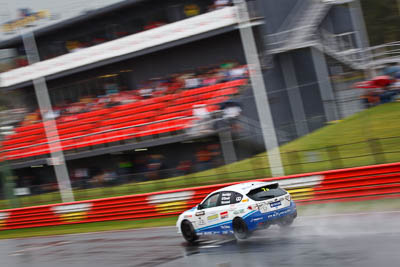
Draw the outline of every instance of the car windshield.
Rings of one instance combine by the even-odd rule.
[[[256,201],[259,201],[273,198],[281,196],[286,194],[286,191],[280,188],[278,184],[276,183],[277,184],[273,184],[265,186],[263,186],[252,190],[246,195],[250,198]]]

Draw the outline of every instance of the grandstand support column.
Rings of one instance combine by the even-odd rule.
[[[324,110],[327,121],[334,121],[339,119],[334,92],[332,86],[330,79],[329,73],[325,56],[318,50],[314,48],[311,48],[311,53],[315,71],[317,77],[317,81],[319,81],[319,89],[323,103]]]
[[[33,80],[33,84],[39,107],[43,122],[45,132],[49,147],[51,157],[48,160],[48,164],[54,166],[57,181],[61,196],[62,202],[70,202],[74,201],[74,197],[68,172],[64,156],[59,138],[57,126],[55,120],[48,114],[53,114],[53,111],[45,78],[41,77]],[[38,50],[33,32],[30,32],[22,34],[22,38],[28,61],[30,65],[40,61]]]
[[[370,44],[368,39],[368,35],[364,19],[364,15],[362,9],[361,4],[359,0],[355,0],[349,4],[350,8],[349,7],[351,18],[352,24],[356,31],[355,38],[356,43],[358,47],[362,48],[364,52],[363,57],[363,64],[368,64],[372,59],[373,61],[373,56],[370,50],[369,51]],[[378,75],[375,69],[371,68],[372,69],[365,69],[364,71],[366,78],[372,79],[374,77]]]
[[[237,17],[239,26],[239,30],[246,60],[249,67],[250,79],[252,84],[253,92],[255,100],[264,142],[266,148],[271,174],[274,177],[284,176],[284,169],[282,163],[279,146],[270,107],[263,76],[262,73],[257,49],[248,11],[246,1],[244,0],[234,0],[234,4],[236,7]]]
[[[237,161],[237,158],[235,150],[231,132],[230,129],[224,129],[218,132],[219,136],[220,144],[221,144],[222,152],[225,163],[226,164],[228,164],[233,163]]]
[[[298,137],[304,136],[309,133],[309,130],[305,113],[301,94],[296,75],[291,54],[288,53],[280,54],[282,67],[284,69],[283,74],[286,85],[288,89],[287,90],[291,111],[295,124],[296,132]]]

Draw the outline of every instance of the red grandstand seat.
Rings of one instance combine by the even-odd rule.
[[[214,98],[204,101],[208,105],[212,105],[219,104],[226,101],[230,99],[228,96],[222,96]]]
[[[181,98],[178,98],[173,101],[173,105],[178,105],[188,103],[194,102],[198,100],[199,100],[199,96],[197,95],[193,96],[189,96]]]
[[[182,97],[187,96],[189,96],[203,93],[208,92],[215,90],[217,90],[219,87],[218,83],[217,85],[213,85],[199,88],[187,90],[182,92]]]
[[[41,121],[40,123],[36,123],[31,125],[19,127],[14,130],[17,132],[26,132],[31,130],[34,129],[42,128],[43,130],[43,124]]]
[[[93,133],[93,135],[89,135],[86,139],[88,143],[88,146],[93,146],[105,143],[106,141],[103,139],[107,136],[106,135],[102,133],[98,133],[98,134]]]
[[[84,132],[88,130],[92,129],[92,124],[84,124],[86,125],[82,125],[68,128],[62,129],[58,131],[59,135],[62,136],[66,134],[77,132]]]
[[[209,112],[211,112],[219,110],[221,108],[217,105],[208,105],[207,108]]]
[[[156,117],[155,120],[162,120],[169,119],[177,117],[187,117],[192,116],[192,109],[187,109],[187,110],[171,113],[169,113],[162,115]]]
[[[44,139],[39,145],[29,148],[25,149],[19,153],[23,157],[30,157],[40,155],[48,154],[50,153],[49,146],[48,144],[44,142]]]
[[[234,87],[241,86],[247,84],[247,79],[239,79],[241,80],[237,80],[226,82],[221,84],[222,86],[222,88]]]
[[[103,115],[108,113],[108,110],[106,109],[99,109],[99,110],[87,112],[75,115],[77,118],[79,120],[87,118],[89,118]]]
[[[226,95],[233,95],[238,93],[239,91],[237,87],[232,87],[234,88],[228,88],[220,90],[213,92],[213,97],[221,96]]]
[[[19,127],[15,129],[16,132],[8,137],[7,139],[10,139],[22,137],[30,135],[40,134],[44,133],[44,128],[42,127],[40,127],[28,130],[22,131],[20,131],[20,127]]]
[[[193,118],[180,118],[178,119],[173,120],[158,122],[156,122],[147,126],[146,131],[147,135],[151,135],[164,133],[171,132],[184,129],[188,127],[189,123],[192,119]]]
[[[177,95],[178,94],[167,94],[167,95],[156,97],[154,99],[154,103],[160,103],[166,101],[170,101],[176,99]]]
[[[164,107],[164,105],[163,103],[159,103],[157,104],[148,105],[137,107],[138,108],[124,110],[113,112],[108,115],[109,118],[116,118],[131,115],[137,114],[143,112],[149,111],[153,111],[157,109],[160,109]]]
[[[77,139],[67,139],[69,140],[64,140],[60,141],[64,151],[74,149],[77,147],[75,145],[77,141]]]
[[[103,126],[112,125],[116,127],[121,128],[133,126],[138,125],[149,122],[151,120],[147,119],[139,119],[141,120],[128,121],[124,122],[124,121],[117,123],[119,124],[113,124],[116,123],[110,120],[103,121],[101,125]]]
[[[142,113],[125,116],[119,117],[115,117],[105,120],[101,122],[101,125],[110,125],[122,123],[127,122],[132,122],[132,126],[133,125],[137,123],[133,121],[142,120],[147,120],[157,115],[157,112],[153,111],[148,111],[150,112],[144,112]]]
[[[189,104],[185,104],[173,106],[168,107],[164,109],[164,114],[176,112],[185,110],[190,109],[192,109],[194,104],[190,103]]]
[[[44,136],[42,135],[30,135],[26,136],[17,138],[13,138],[3,141],[3,146],[15,145],[16,144],[28,142],[35,141]]]
[[[15,149],[17,148],[21,148],[35,144],[36,144],[36,141],[29,141],[31,142],[18,143],[10,145],[4,146],[3,144],[3,149],[6,150]]]
[[[135,110],[137,113],[149,111],[154,111],[165,107],[165,104],[163,103],[155,103],[157,104],[148,105],[144,105],[140,107],[135,109]]]
[[[138,106],[144,105],[140,102],[142,101],[136,101],[138,102],[134,102],[127,104],[125,104],[113,107],[114,110],[116,111],[125,110],[129,110],[133,108],[140,107]]]

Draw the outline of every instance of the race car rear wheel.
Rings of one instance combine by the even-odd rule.
[[[234,234],[237,239],[245,239],[249,237],[250,237],[251,233],[248,229],[246,222],[242,219],[242,218],[238,217],[233,220],[233,228]]]
[[[285,228],[291,226],[294,221],[294,217],[287,217],[285,218],[280,221],[279,221],[278,225],[283,228]]]
[[[191,222],[186,220],[184,220],[181,224],[181,231],[184,238],[184,239],[190,243],[191,243],[195,242],[198,238],[198,237]]]

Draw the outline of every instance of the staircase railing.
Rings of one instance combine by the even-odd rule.
[[[314,0],[304,0],[302,4],[297,4],[289,14],[287,18],[277,32],[267,36],[269,50],[273,53],[274,52],[278,53],[284,50],[289,50],[297,47],[301,47],[304,43],[308,43],[314,39],[315,39],[315,31],[323,18],[327,13],[332,3]]]

